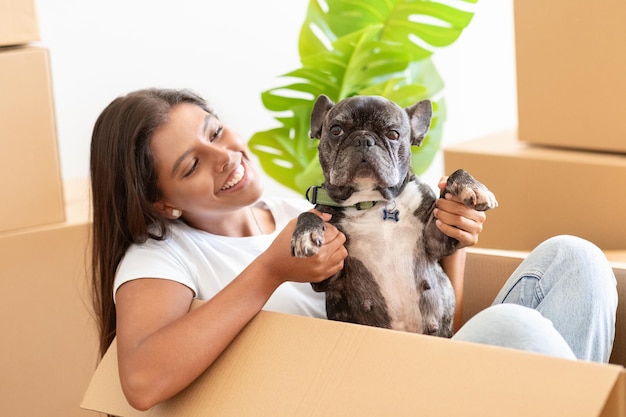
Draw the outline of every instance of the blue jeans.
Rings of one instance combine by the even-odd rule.
[[[473,316],[455,335],[453,339],[531,351],[560,357],[600,362],[608,362],[613,345],[617,304],[616,278],[606,258],[599,248],[586,240],[571,236],[557,236],[542,243],[521,263],[502,288],[492,306]]]

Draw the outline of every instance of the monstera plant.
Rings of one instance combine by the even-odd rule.
[[[264,171],[278,182],[300,194],[310,186],[322,184],[323,178],[317,155],[317,142],[309,137],[310,115],[316,98],[322,93],[335,102],[353,95],[381,95],[405,107],[426,98],[433,101],[433,119],[429,133],[420,147],[413,149],[413,168],[418,175],[428,168],[441,145],[442,127],[446,117],[445,103],[442,94],[444,84],[431,58],[435,51],[454,42],[471,21],[473,14],[471,6],[479,0],[325,0],[310,0],[306,17],[301,29],[299,40],[299,51],[302,67],[281,76],[287,84],[261,93],[264,107],[273,112],[280,126],[253,134],[249,142],[250,150],[258,157]]]

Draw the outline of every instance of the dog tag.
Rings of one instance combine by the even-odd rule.
[[[388,204],[386,206],[383,210],[383,220],[393,220],[397,222],[399,221],[399,210],[396,209],[396,205],[394,200]]]

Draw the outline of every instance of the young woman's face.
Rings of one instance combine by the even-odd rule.
[[[155,158],[158,176],[158,186],[162,194],[162,199],[155,205],[167,215],[174,209],[181,210],[186,221],[198,227],[202,227],[202,222],[213,221],[218,217],[250,204],[257,200],[263,192],[259,176],[249,159],[248,149],[242,138],[227,127],[214,116],[194,104],[184,103],[172,108],[169,113],[169,121],[154,132],[150,145]]]

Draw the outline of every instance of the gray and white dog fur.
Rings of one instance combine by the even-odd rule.
[[[452,337],[455,300],[453,288],[439,261],[454,252],[459,241],[444,234],[436,227],[433,213],[437,196],[430,187],[420,181],[411,168],[411,146],[421,144],[429,128],[432,115],[432,106],[430,100],[424,100],[404,109],[393,102],[378,96],[355,96],[334,103],[324,94],[317,98],[311,116],[311,138],[319,139],[319,158],[325,180],[321,187],[333,202],[316,203],[317,210],[333,214],[330,222],[345,234],[348,255],[340,272],[318,284],[312,284],[315,291],[325,291],[327,315],[329,319],[412,332]],[[480,210],[487,210],[498,206],[493,193],[462,169],[450,175],[444,192],[461,197],[465,205]],[[300,215],[292,240],[292,255],[302,257],[311,256],[317,253],[324,240],[324,224],[316,214],[306,212]],[[374,206],[366,209],[354,206],[364,202]]]

